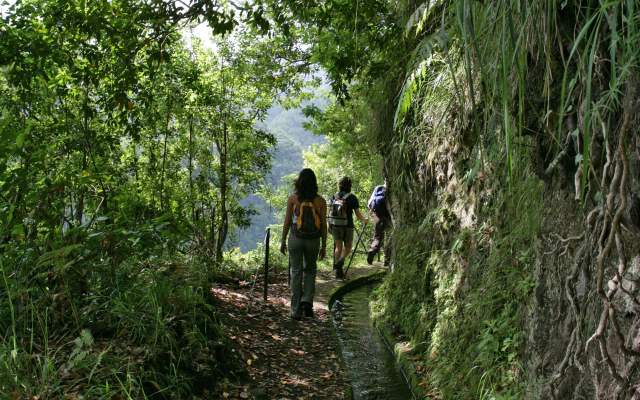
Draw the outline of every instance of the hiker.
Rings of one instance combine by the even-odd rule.
[[[349,255],[352,249],[355,228],[353,218],[353,212],[362,223],[366,224],[368,220],[360,211],[358,198],[351,192],[352,182],[349,177],[342,177],[338,183],[339,191],[331,199],[329,217],[329,227],[334,240],[334,269],[336,278],[341,279],[344,277],[343,267],[345,260]]]
[[[322,260],[326,255],[327,228],[326,217],[326,201],[318,193],[317,179],[313,171],[306,167],[300,173],[294,184],[294,193],[288,198],[284,222],[280,251],[286,255],[288,247],[291,275],[291,317],[296,320],[300,320],[303,316],[313,318],[313,303],[318,256]],[[287,239],[290,228],[292,232],[288,239],[288,246]]]
[[[375,256],[379,253],[381,247],[383,247],[384,255],[384,266],[389,266],[390,256],[390,250],[389,245],[384,246],[384,241],[385,231],[389,229],[392,225],[391,216],[387,205],[386,192],[386,182],[384,185],[380,185],[375,187],[368,202],[368,207],[371,212],[374,223],[374,237],[367,253],[367,263],[371,265]]]

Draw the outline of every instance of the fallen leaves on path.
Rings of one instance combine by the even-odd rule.
[[[286,275],[278,275],[275,283],[269,284],[269,300],[265,303],[262,299],[262,292],[257,287],[253,291],[250,284],[242,282],[239,286],[218,285],[212,289],[219,313],[223,318],[227,335],[236,345],[235,349],[244,361],[251,383],[239,386],[227,385],[221,397],[228,399],[274,399],[281,400],[341,399],[345,397],[347,385],[344,372],[339,361],[337,340],[334,335],[329,311],[316,305],[315,318],[298,321],[291,320],[289,316],[289,291],[286,280]]]

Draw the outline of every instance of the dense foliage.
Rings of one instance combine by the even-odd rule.
[[[0,391],[20,397],[78,395],[107,398],[118,395],[135,399],[161,392],[175,398],[210,393],[218,389],[219,378],[232,374],[234,361],[208,296],[208,283],[225,268],[223,254],[231,232],[248,224],[251,213],[239,201],[259,188],[270,168],[275,136],[257,127],[277,95],[296,89],[301,80],[293,75],[306,69],[285,61],[297,53],[276,39],[278,53],[267,51],[274,43],[247,25],[214,40],[215,52],[205,49],[193,38],[184,41],[176,20],[145,2],[17,1],[2,18],[0,29],[0,138],[0,208],[1,212],[0,263],[2,269],[0,333]]]
[[[224,250],[235,229],[248,226],[252,212],[244,201],[258,190],[276,213],[283,208],[292,175],[272,189],[261,185],[270,168],[276,138],[260,127],[276,97],[301,90],[305,74],[322,67],[336,98],[306,107],[309,129],[328,138],[298,158],[293,152],[276,155],[316,169],[323,194],[332,194],[339,176],[352,175],[357,194],[364,200],[372,186],[387,178],[394,219],[394,271],[377,292],[376,317],[381,326],[410,341],[421,372],[418,386],[441,398],[631,398],[638,393],[637,230],[640,225],[638,129],[640,15],[636,1],[514,1],[260,0],[240,3],[208,0],[146,1],[18,0],[0,19],[0,266],[2,270],[0,321],[0,390],[17,396],[77,394],[138,397],[158,393],[206,395],[224,374],[225,339],[206,296],[208,282],[225,267]],[[205,21],[217,35],[213,52],[183,40],[179,30],[187,23]],[[293,172],[278,162],[274,177]],[[526,345],[561,349],[553,354]],[[566,221],[549,220],[560,209]]]

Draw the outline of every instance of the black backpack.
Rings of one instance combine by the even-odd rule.
[[[302,239],[315,239],[321,237],[321,222],[320,217],[315,209],[313,201],[306,200],[295,205],[293,219],[293,232],[296,237]]]
[[[340,193],[336,193],[331,200],[329,208],[328,222],[330,226],[348,226],[348,211],[347,200],[352,193],[348,193],[341,198]]]

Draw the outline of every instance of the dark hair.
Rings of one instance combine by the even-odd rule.
[[[317,197],[318,193],[318,189],[317,180],[314,172],[310,168],[306,168],[301,170],[298,177],[294,183],[295,193],[297,196],[299,201],[308,200],[313,200]]]
[[[341,192],[350,192],[352,187],[352,182],[350,178],[345,176],[341,178],[338,185]]]

